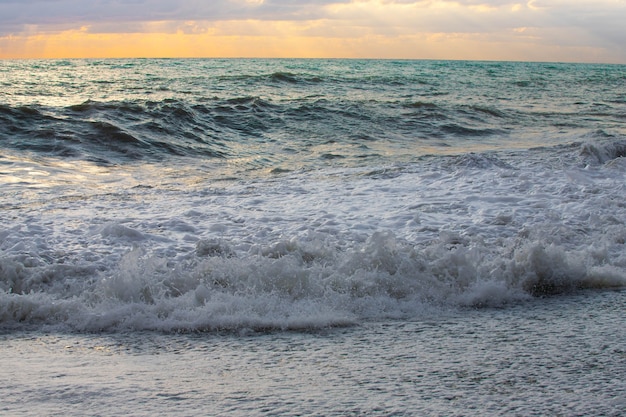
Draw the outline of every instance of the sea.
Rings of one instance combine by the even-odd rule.
[[[309,59],[0,60],[0,415],[19,416],[626,416],[626,65],[560,63]]]

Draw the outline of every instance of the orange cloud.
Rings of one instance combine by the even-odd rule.
[[[209,30],[184,32],[180,30],[172,33],[159,32],[147,33],[92,33],[85,27],[58,33],[11,36],[0,38],[0,58],[63,58],[108,57],[112,58],[135,57],[296,57],[313,58],[317,57],[439,59],[530,60],[554,60],[571,61],[573,57],[586,57],[589,61],[611,61],[602,51],[596,48],[572,45],[567,47],[547,44],[537,47],[537,39],[542,38],[538,30],[525,28],[522,32],[517,28],[493,37],[478,33],[402,33],[395,35],[380,34],[365,28],[335,27],[328,29],[318,22],[305,25],[286,22],[272,22],[251,21],[247,22],[224,22]],[[348,36],[350,32],[358,32],[358,36]],[[268,31],[268,25],[272,25],[272,30]],[[324,31],[332,34],[323,36]]]
[[[304,57],[319,57],[327,55],[332,48],[332,40],[306,36],[294,36],[280,32],[270,35],[261,33],[235,34],[215,34],[215,30],[196,33],[186,33],[182,31],[171,33],[162,32],[148,33],[90,33],[87,28],[64,31],[59,33],[12,36],[0,38],[0,58],[70,58],[103,57],[117,58],[130,57],[285,57],[293,56]],[[254,32],[254,24],[248,26],[245,31]]]

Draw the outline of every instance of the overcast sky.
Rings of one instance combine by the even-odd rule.
[[[91,0],[0,0],[0,58],[38,57],[173,56],[244,56],[461,59],[524,60],[626,63],[626,0],[456,0],[212,0]]]

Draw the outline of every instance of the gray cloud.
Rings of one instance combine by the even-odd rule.
[[[203,1],[197,0],[97,0],[93,1],[75,0],[0,0],[0,31],[6,32],[9,27],[14,29],[26,25],[55,25],[112,22],[142,22],[172,20],[212,20],[265,19],[288,20],[321,17],[320,7],[330,4],[342,2],[334,0],[268,0],[264,1],[224,0]]]
[[[301,20],[328,17],[323,7],[329,5],[350,4],[349,0],[176,0],[33,0],[0,0],[0,32],[5,33],[17,30],[26,25],[76,25],[101,23],[114,24],[126,22],[144,22],[174,20],[201,20],[210,21],[256,19],[265,20]],[[597,28],[600,32],[607,27],[621,28],[626,17],[626,2],[603,0],[597,1],[589,0],[573,2],[564,0],[532,0],[528,1],[502,0],[442,0],[446,2],[466,6],[485,6],[511,8],[516,4],[528,9],[528,5],[541,10],[534,16],[539,19],[535,25],[549,25],[557,27],[564,25],[572,25]],[[431,0],[383,0],[382,4],[390,6],[397,5],[420,4],[427,5],[435,3]],[[442,22],[436,26],[445,26],[446,18],[457,24],[458,16],[454,14],[446,14],[445,8],[437,18]],[[499,22],[498,26],[504,24],[513,25],[515,17],[511,16],[508,22]],[[519,13],[518,18],[524,19],[524,15]]]
[[[144,21],[189,19],[200,16],[207,18],[223,19],[237,12],[237,3],[226,1],[201,2],[192,0],[184,0],[176,2],[153,0],[115,0],[109,1],[103,0],[91,1],[69,0],[34,0],[18,2],[12,0],[0,1],[0,20],[1,24],[20,25],[36,25],[78,23],[87,23],[109,21]]]

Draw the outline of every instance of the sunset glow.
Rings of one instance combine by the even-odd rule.
[[[0,58],[153,57],[321,57],[514,60],[597,62],[626,63],[626,54],[621,41],[626,38],[626,31],[622,23],[626,17],[626,2],[622,0],[580,1],[575,2],[557,1],[462,0],[454,1],[367,0],[341,1],[220,0],[209,4],[191,0],[173,3],[160,0],[93,2],[35,0],[23,3],[0,1]]]

